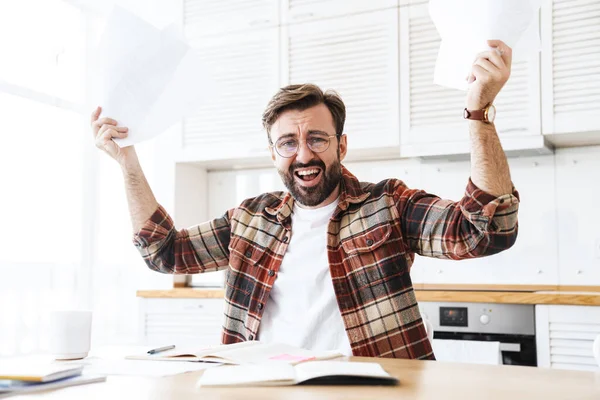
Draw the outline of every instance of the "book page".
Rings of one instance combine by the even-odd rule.
[[[207,370],[198,381],[197,385],[202,387],[209,386],[273,386],[292,385],[296,384],[294,367],[285,363],[274,362],[269,363],[248,365],[228,366],[224,366]]]
[[[391,376],[377,363],[359,362],[331,361],[315,361],[300,364],[295,366],[296,375],[296,379],[298,383],[304,382],[316,378],[332,376],[362,377],[367,378],[378,378],[396,380]]]
[[[270,361],[276,361],[285,362],[291,365],[310,360],[327,359],[341,356],[340,352],[330,351],[321,352],[308,350],[283,344],[273,343],[266,344],[258,342],[249,342],[258,344],[253,346],[237,347],[230,346],[222,351],[214,352],[202,359],[215,359],[238,364],[254,363],[258,363]]]

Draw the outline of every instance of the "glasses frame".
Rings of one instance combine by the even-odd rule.
[[[327,135],[328,143],[327,141],[327,146],[324,150],[320,151],[317,151],[313,150],[307,142],[307,139],[298,139],[298,146],[295,152],[292,154],[288,156],[282,155],[278,150],[276,146],[277,142],[281,140],[286,138],[279,138],[275,143],[269,144],[269,148],[273,148],[278,155],[283,158],[290,158],[296,155],[298,152],[303,141],[307,146],[310,151],[317,154],[322,153],[328,150],[330,146],[331,142],[331,138],[335,137],[339,138],[342,137],[335,134],[333,135]],[[325,136],[322,136],[322,138],[325,138]]]

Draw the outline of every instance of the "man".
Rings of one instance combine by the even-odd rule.
[[[100,118],[100,107],[92,114],[92,124],[97,146],[117,160],[123,171],[136,244],[150,269],[165,273],[197,273],[229,268],[226,283],[224,327],[222,341],[227,344],[249,340],[276,341],[316,350],[337,349],[348,355],[435,359],[418,308],[409,273],[415,254],[452,259],[462,259],[490,255],[511,247],[517,236],[518,196],[512,185],[507,161],[493,124],[490,106],[510,75],[511,51],[503,42],[490,41],[489,45],[496,49],[479,54],[472,67],[465,116],[470,118],[471,156],[471,176],[463,200],[452,202],[418,190],[409,189],[399,180],[391,179],[376,183],[360,183],[341,163],[347,153],[347,137],[343,133],[345,110],[343,102],[335,93],[323,92],[315,85],[293,85],[280,89],[268,105],[263,117],[273,161],[289,192],[266,193],[248,200],[218,218],[187,229],[176,230],[169,215],[156,201],[142,171],[133,147],[119,149],[111,139],[127,136],[127,130],[109,118]]]

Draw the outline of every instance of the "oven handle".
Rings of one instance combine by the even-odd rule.
[[[501,341],[500,346],[500,351],[513,352],[520,352],[521,350],[521,344],[519,343],[502,343]]]

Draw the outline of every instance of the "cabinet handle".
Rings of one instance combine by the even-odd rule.
[[[272,21],[269,19],[256,19],[249,22],[249,25],[252,26],[263,25],[268,24]]]
[[[302,13],[293,15],[292,18],[294,20],[305,19],[314,17],[315,14],[312,12],[308,12],[306,13]]]
[[[204,308],[204,305],[200,304],[193,306],[184,306],[184,309],[187,310],[191,310]]]

